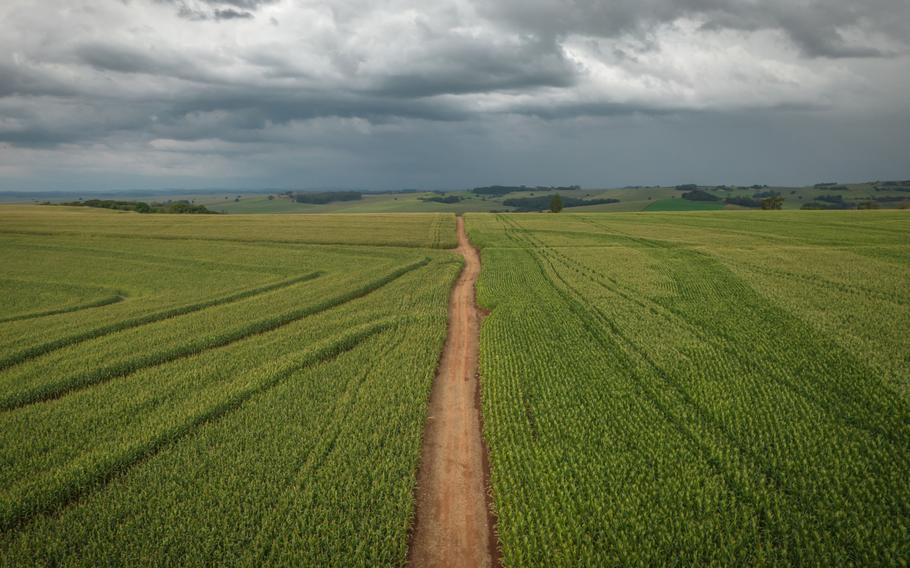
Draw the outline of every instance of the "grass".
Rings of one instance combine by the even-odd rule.
[[[910,346],[903,331],[910,326],[910,305],[906,298],[910,260],[910,217],[900,212],[716,212],[665,214],[468,215],[470,237],[481,246],[484,268],[477,288],[481,304],[492,310],[481,330],[482,400],[499,534],[507,566],[662,565],[673,563],[719,565],[899,565],[909,554],[906,477],[910,467]]]

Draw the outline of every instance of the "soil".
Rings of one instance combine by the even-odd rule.
[[[480,271],[480,257],[467,238],[462,217],[457,217],[458,251],[465,259],[465,265],[453,289],[449,305],[449,325],[447,338],[431,394],[423,442],[421,463],[418,475],[416,520],[409,555],[409,565],[417,567],[487,567],[500,565],[488,495],[489,472],[485,446],[483,440],[477,371],[479,328],[481,314],[475,303],[475,284]]]

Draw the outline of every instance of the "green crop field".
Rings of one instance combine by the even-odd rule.
[[[0,259],[4,297],[0,321],[0,565],[225,565],[386,565],[403,563],[413,509],[413,489],[428,395],[445,332],[447,295],[460,266],[460,258],[443,249],[454,245],[453,215],[241,217],[182,217],[30,207],[3,208],[0,212]]]
[[[697,211],[716,210],[723,209],[724,205],[719,202],[692,201],[683,199],[674,199],[664,199],[656,201],[647,206],[645,210],[650,211]]]
[[[453,213],[265,214],[188,216],[63,207],[4,205],[0,212],[0,566],[241,565],[391,566],[407,563],[427,403],[446,335],[448,296],[464,261],[454,252],[456,219]],[[487,314],[480,327],[480,395],[498,542],[505,566],[818,565],[905,565],[910,555],[910,218],[907,211],[755,211],[496,213],[470,212],[497,202],[462,202],[470,239],[482,254],[476,298]],[[389,195],[357,202],[380,211],[395,200]],[[676,190],[654,189],[658,205]],[[406,197],[415,208],[443,206]]]
[[[498,531],[506,566],[707,565],[902,565],[910,556],[910,216],[898,212],[725,212],[695,213],[468,215],[469,236],[481,248],[483,269],[478,286],[478,301],[491,311],[481,330],[481,372],[485,433],[491,454],[493,499],[498,517]]]

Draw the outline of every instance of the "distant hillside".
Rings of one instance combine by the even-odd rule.
[[[576,191],[581,189],[578,185],[569,186],[554,186],[550,187],[544,186],[509,186],[493,185],[495,186],[475,187],[469,191],[478,195],[493,196],[503,196],[510,193],[519,192],[552,191]]]

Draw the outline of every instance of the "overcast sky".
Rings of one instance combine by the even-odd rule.
[[[803,183],[910,178],[910,1],[901,0],[338,0],[330,2],[287,0],[1,0],[0,5],[0,190],[252,187],[458,188],[497,183],[578,184],[589,187],[668,183]]]

